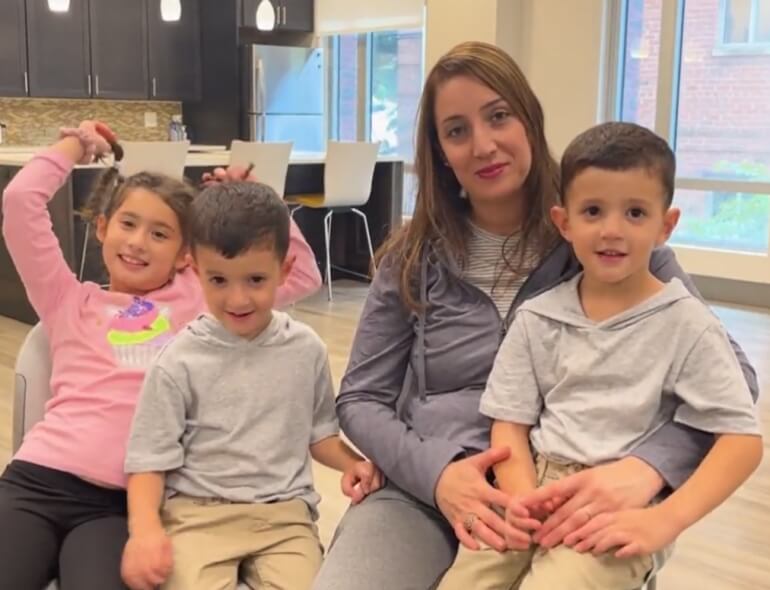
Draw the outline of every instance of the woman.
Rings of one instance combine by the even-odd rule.
[[[501,49],[483,43],[464,43],[441,58],[426,79],[417,131],[416,166],[420,185],[413,220],[387,244],[362,314],[338,400],[338,415],[346,435],[386,474],[388,485],[345,514],[314,586],[315,590],[425,590],[434,586],[453,560],[458,540],[473,549],[476,538],[503,551],[505,524],[493,508],[506,506],[508,497],[487,482],[489,467],[507,457],[507,450],[489,449],[489,421],[478,413],[478,403],[502,337],[519,303],[575,274],[579,267],[568,245],[560,240],[547,215],[558,199],[558,169],[545,140],[542,109],[520,69]],[[543,547],[556,545],[569,533],[578,538],[592,517],[602,512],[645,505],[666,486],[679,486],[689,475],[712,442],[708,435],[670,423],[639,447],[631,457],[582,472],[535,494],[562,503],[535,538]],[[654,256],[650,267],[662,281],[677,276],[694,292],[693,284],[678,265],[671,250],[661,248]],[[757,395],[756,377],[743,352],[734,345],[752,392]]]

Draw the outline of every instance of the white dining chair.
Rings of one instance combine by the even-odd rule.
[[[279,196],[283,199],[290,157],[293,146],[293,142],[250,142],[239,140],[235,140],[231,143],[229,164],[245,167],[253,166],[251,173],[259,182],[267,185],[274,189]]]
[[[379,150],[380,142],[328,142],[324,170],[324,192],[320,194],[293,195],[287,200],[297,205],[291,212],[292,217],[299,210],[305,207],[315,209],[327,209],[324,220],[326,259],[326,269],[325,273],[328,290],[328,299],[332,301],[331,266],[330,248],[332,229],[332,214],[351,212],[360,217],[363,221],[372,267],[375,266],[371,235],[366,215],[359,208],[365,206],[371,195],[373,176]]]
[[[125,154],[120,164],[120,173],[125,177],[141,172],[161,173],[172,178],[179,179],[183,178],[185,164],[190,145],[189,141],[122,141],[121,145]]]

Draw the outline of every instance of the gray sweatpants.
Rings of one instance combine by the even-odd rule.
[[[339,524],[326,557],[311,590],[429,590],[436,587],[441,577],[454,560],[457,548],[457,541],[453,531],[441,514],[433,508],[425,505],[404,491],[389,483],[386,487],[368,497],[359,505],[350,508]]]

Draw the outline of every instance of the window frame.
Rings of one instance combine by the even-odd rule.
[[[368,34],[360,33],[353,33],[357,38],[357,48],[356,65],[357,71],[356,114],[357,118],[356,127],[356,141],[369,141],[371,135],[368,133],[369,115],[361,110],[362,101],[368,100],[370,69],[369,46]],[[330,140],[339,141],[340,133],[339,77],[340,59],[340,35],[334,35],[326,38],[326,50],[330,56],[328,78],[329,114],[328,136]]]
[[[725,40],[727,12],[727,4],[728,0],[720,0],[719,5],[719,24],[717,32],[717,37],[713,54],[716,55],[755,55],[770,54],[770,41],[757,41],[756,38],[758,28],[757,17],[759,10],[759,2],[762,0],[751,0],[751,6],[749,14],[749,40],[744,42],[729,42]]]

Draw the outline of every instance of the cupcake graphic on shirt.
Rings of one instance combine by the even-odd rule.
[[[135,296],[130,306],[125,309],[119,310],[109,323],[107,335],[107,339],[113,350],[116,359],[122,366],[136,368],[146,368],[151,362],[162,347],[173,338],[171,323],[167,313],[148,300]]]

